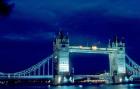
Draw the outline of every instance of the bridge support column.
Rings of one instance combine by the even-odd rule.
[[[59,33],[55,40],[53,44],[54,48],[54,56],[53,60],[54,68],[54,73],[53,71],[54,75],[53,73],[54,77],[54,84],[56,85],[70,82],[70,74],[71,74],[70,70],[69,55],[69,40],[67,35],[65,35],[61,32],[59,32]]]
[[[116,51],[109,53],[110,68],[110,74],[112,77],[112,82],[115,83],[121,83],[125,81],[126,69],[125,62],[126,64],[125,59],[125,43],[121,42],[118,42],[117,39],[115,43],[113,42],[111,46],[108,46],[115,49],[116,49]]]

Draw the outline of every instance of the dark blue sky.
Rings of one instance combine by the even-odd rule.
[[[0,71],[9,72],[13,72],[27,68],[32,65],[35,64],[45,57],[52,53],[52,41],[56,32],[57,32],[61,29],[65,31],[65,32],[69,32],[70,38],[70,43],[73,45],[82,45],[80,44],[86,45],[88,41],[89,45],[95,44],[100,41],[101,46],[106,46],[108,42],[108,39],[112,38],[117,34],[120,38],[125,36],[126,42],[126,52],[136,61],[140,64],[140,58],[139,54],[140,46],[139,48],[140,42],[140,38],[139,40],[140,34],[140,11],[139,0],[7,0],[9,4],[14,1],[15,5],[12,12],[9,17],[4,17],[0,19]],[[84,64],[86,60],[88,66],[88,63],[94,63],[85,69],[87,69],[94,64],[91,70],[95,70],[94,67],[100,64],[101,60],[100,60],[95,63],[95,59],[103,59],[107,64],[107,57],[103,55],[104,56],[97,55],[96,57],[91,55],[85,56],[79,54],[77,55],[72,55],[72,60],[76,59],[75,60],[74,64],[79,64],[80,69]],[[79,63],[78,60],[80,60],[83,59],[83,62]],[[104,64],[102,66],[104,69]]]

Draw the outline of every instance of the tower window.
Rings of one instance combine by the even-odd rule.
[[[62,47],[66,47],[66,45],[62,45]]]

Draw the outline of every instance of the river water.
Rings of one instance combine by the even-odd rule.
[[[140,84],[128,84],[124,85],[99,85],[85,86],[80,85],[74,86],[12,86],[0,87],[0,89],[140,89]]]

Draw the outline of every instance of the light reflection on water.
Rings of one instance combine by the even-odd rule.
[[[131,84],[127,85],[97,85],[93,86],[95,85],[91,86],[77,86],[79,85],[75,86],[18,86],[4,87],[0,87],[0,89],[140,89],[140,84]]]

